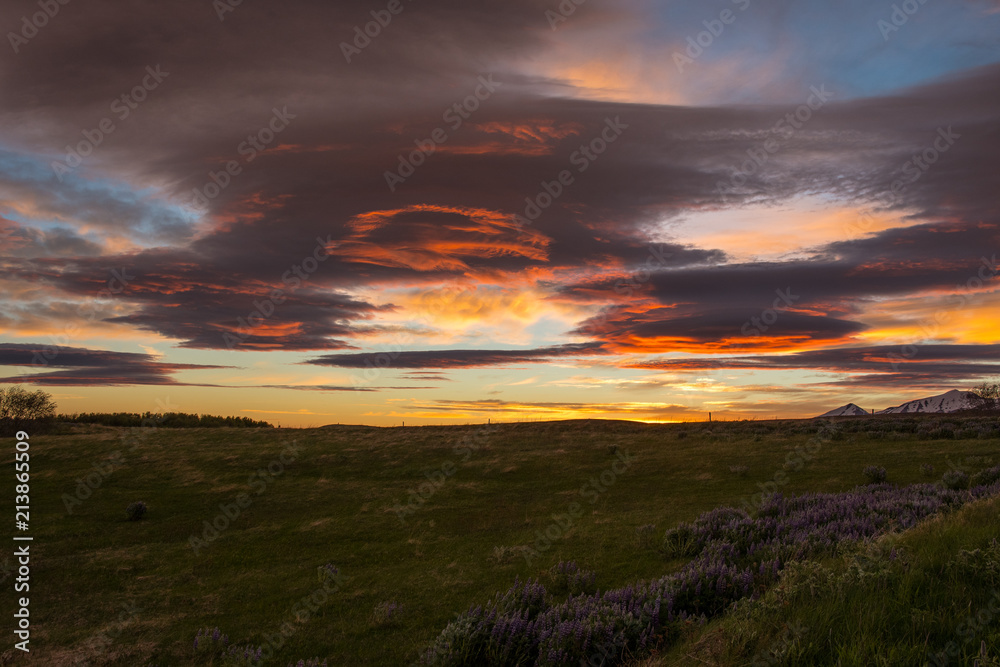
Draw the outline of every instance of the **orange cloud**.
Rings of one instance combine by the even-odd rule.
[[[504,122],[496,121],[471,125],[470,128],[478,132],[479,136],[466,143],[451,142],[438,146],[437,152],[459,155],[509,155],[538,156],[549,155],[553,153],[559,141],[567,137],[580,134],[583,130],[583,125],[575,122],[561,122],[545,119],[516,122]],[[488,135],[490,140],[482,140],[482,135]]]
[[[785,308],[778,317],[782,327],[769,327],[764,335],[752,321],[726,311],[698,311],[684,305],[665,306],[652,300],[630,304],[627,308],[613,306],[581,324],[574,333],[603,342],[607,350],[622,354],[661,354],[675,352],[710,354],[745,352],[771,353],[810,350],[828,347],[835,342],[844,343],[854,341],[853,325],[829,330],[823,325],[831,320],[829,310]],[[751,329],[757,333],[748,333],[743,329]]]
[[[240,225],[264,220],[270,212],[277,210],[283,207],[291,195],[279,195],[268,197],[260,190],[250,196],[230,203],[225,209],[211,217],[212,225],[202,229],[202,235],[213,233],[229,231]]]
[[[509,155],[538,156],[547,155],[553,153],[553,147],[541,144],[527,145],[508,144],[500,142],[489,142],[472,145],[441,145],[436,150],[440,153],[447,153],[459,155]]]
[[[477,124],[473,126],[477,130],[492,134],[496,133],[508,135],[522,141],[538,143],[546,143],[553,139],[562,139],[566,137],[581,134],[584,125],[574,122],[560,122],[549,120],[541,121],[529,121],[517,123],[509,122],[493,122]]]
[[[487,209],[428,205],[416,205],[401,209],[374,211],[357,216],[348,222],[353,233],[327,251],[349,261],[421,271],[445,271],[472,274],[481,270],[472,268],[475,262],[515,257],[540,262],[547,261],[549,239],[536,230],[520,228],[508,214]]]

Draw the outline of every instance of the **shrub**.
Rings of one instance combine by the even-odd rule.
[[[675,528],[669,529],[665,535],[661,551],[667,558],[688,557],[697,556],[702,550],[708,538],[706,536],[722,530],[729,526],[750,519],[745,511],[728,507],[721,507],[701,515],[692,523],[681,523]]]
[[[995,466],[995,467],[979,471],[972,476],[970,480],[970,486],[988,486],[1000,481],[1000,466]]]
[[[882,483],[886,481],[887,475],[886,469],[882,467],[870,465],[863,469],[863,475],[869,484]]]
[[[987,439],[991,438],[996,437],[997,431],[994,427],[988,424],[981,424],[976,427],[977,435],[978,439]]]
[[[995,537],[984,549],[962,550],[946,565],[946,571],[953,572],[965,580],[972,581],[985,581],[994,587],[1000,584],[1000,543]]]
[[[955,470],[950,470],[942,476],[942,482],[946,488],[953,490],[960,490],[968,488],[969,484],[969,475],[963,471]]]
[[[681,524],[675,528],[669,529],[665,534],[661,550],[665,557],[670,558],[691,557],[697,554],[700,548],[700,545],[695,536],[693,528],[690,524]]]
[[[139,502],[134,502],[128,505],[125,511],[129,521],[137,521],[142,519],[146,513],[148,508],[144,502],[138,501]]]
[[[595,572],[580,569],[574,561],[563,562],[561,561],[548,570],[552,581],[551,591],[555,593],[568,593],[574,595],[580,595],[586,593],[593,593],[596,576]]]
[[[205,628],[199,630],[194,640],[194,650],[197,652],[209,652],[214,653],[220,650],[224,650],[228,647],[229,641],[228,636],[222,633],[218,627],[213,629]]]
[[[920,468],[922,475],[926,477],[933,477],[935,473],[935,467],[930,464],[921,464]]]
[[[166,428],[274,428],[272,424],[265,421],[259,421],[246,417],[225,417],[171,412],[154,413],[148,411],[144,413],[92,413],[60,414],[55,418],[62,422],[82,424],[96,424],[105,426],[125,428],[139,428],[153,425]]]

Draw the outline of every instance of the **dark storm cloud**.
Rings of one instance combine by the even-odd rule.
[[[148,354],[107,351],[33,344],[0,344],[0,366],[17,366],[38,371],[0,378],[0,383],[30,383],[42,386],[103,386],[156,385],[218,387],[223,385],[179,382],[172,376],[180,371],[226,369],[233,366],[165,363]],[[375,392],[383,390],[412,390],[437,388],[431,386],[365,387],[326,385],[238,385],[226,387],[232,389],[279,389],[316,392]]]
[[[282,303],[268,296],[271,292],[266,290],[258,296],[243,293],[238,300],[232,292],[191,289],[183,293],[183,303],[146,304],[136,313],[106,320],[112,322],[132,324],[138,328],[181,340],[180,347],[197,349],[284,350],[348,349],[357,347],[341,339],[361,335],[374,329],[355,325],[351,321],[368,317],[376,308],[342,295],[302,290],[291,296],[281,296]]]
[[[811,259],[764,263],[747,263],[708,268],[692,268],[653,274],[650,289],[658,299],[670,303],[689,301],[733,305],[750,302],[764,305],[777,289],[790,290],[799,297],[797,306],[874,296],[896,296],[937,288],[953,288],[978,275],[985,258],[991,265],[1000,247],[1000,221],[969,225],[961,223],[935,223],[884,231],[864,239],[832,243],[817,249]]]
[[[815,350],[783,355],[765,355],[718,358],[699,357],[676,359],[654,359],[629,364],[628,367],[671,372],[680,372],[714,370],[809,370],[841,374],[846,376],[820,384],[839,386],[879,386],[900,389],[911,387],[939,387],[943,385],[968,383],[983,377],[1000,373],[1000,345],[928,345],[889,345]]]
[[[549,28],[542,19],[545,2],[516,0],[499,5],[472,5],[456,0],[411,4],[349,65],[339,44],[355,40],[355,27],[371,21],[373,5],[300,1],[280,6],[245,4],[219,18],[213,4],[192,0],[161,4],[132,0],[121,3],[68,4],[16,55],[8,48],[0,62],[0,82],[7,93],[0,106],[14,117],[32,116],[34,123],[62,127],[65,139],[51,148],[58,150],[108,115],[117,125],[101,152],[145,151],[152,163],[164,158],[164,146],[194,151],[199,139],[215,138],[201,155],[219,155],[214,149],[259,126],[275,104],[290,104],[292,114],[306,106],[335,122],[385,120],[404,102],[408,111],[439,104],[464,90],[460,85],[489,70],[491,63],[539,44]],[[143,82],[147,66],[160,67],[166,74],[160,84],[124,118],[111,105]],[[0,8],[0,24],[18,27],[23,16],[39,11],[36,1],[16,0]],[[327,140],[337,133],[347,138],[355,128],[342,128],[333,132],[327,127]],[[442,90],[442,78],[457,86],[455,91]],[[27,133],[20,141],[44,140]]]
[[[17,366],[38,371],[0,378],[0,383],[30,383],[42,386],[98,386],[155,385],[216,387],[222,385],[178,382],[173,376],[179,371],[225,369],[233,366],[165,363],[148,354],[119,352],[28,344],[0,344],[0,366]],[[411,390],[436,388],[427,386],[385,387],[365,387],[326,385],[240,385],[227,387],[231,389],[278,389],[317,392],[377,392],[383,390]]]
[[[319,268],[310,276],[297,263],[298,273],[288,268],[266,276],[254,273],[252,260],[248,257],[240,270],[225,272],[198,254],[182,251],[161,250],[115,257],[79,258],[68,264],[51,258],[7,262],[3,272],[10,277],[46,285],[81,298],[95,298],[107,285],[110,272],[122,277],[124,284],[116,283],[115,300],[136,304],[136,310],[128,315],[109,318],[104,321],[127,324],[180,340],[183,347],[217,349],[334,349],[355,347],[337,337],[354,337],[373,330],[368,326],[354,324],[390,307],[379,308],[339,293],[319,289]]]
[[[165,363],[148,354],[106,351],[67,347],[57,347],[42,345],[0,343],[0,365],[38,369],[35,373],[30,372],[17,376],[0,377],[0,383],[19,383],[26,382],[46,386],[93,386],[160,385],[211,386],[213,385],[191,385],[177,381],[173,376],[177,371],[231,368],[227,366]],[[46,367],[62,369],[45,372]]]
[[[337,354],[327,355],[307,361],[308,364],[349,368],[469,368],[511,365],[552,361],[559,358],[607,354],[601,344],[581,343],[526,350],[465,350],[409,351],[385,353]]]
[[[888,230],[860,239],[831,243],[815,249],[811,258],[778,262],[756,262],[711,266],[694,266],[648,273],[643,284],[620,277],[603,278],[563,288],[563,294],[573,300],[600,302],[615,294],[617,304],[578,326],[575,332],[618,344],[620,350],[641,350],[644,340],[666,338],[719,350],[786,345],[814,340],[847,340],[867,327],[850,319],[864,302],[932,291],[949,294],[963,304],[969,292],[991,285],[998,275],[997,256],[1000,252],[1000,224],[983,222],[972,225],[960,223],[932,223]],[[666,341],[659,351],[669,349]]]
[[[666,339],[658,344],[659,351],[674,344],[680,349],[688,349],[688,343],[706,350],[721,351],[759,346],[765,349],[779,342],[785,345],[815,341],[837,341],[867,329],[866,325],[842,319],[791,312],[783,312],[773,319],[762,319],[762,310],[741,309],[693,312],[691,308],[678,310],[672,309],[655,309],[637,314],[624,312],[612,317],[599,316],[583,323],[574,333],[591,335],[618,345],[620,351],[642,351],[643,341]]]

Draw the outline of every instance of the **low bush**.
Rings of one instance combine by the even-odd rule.
[[[596,573],[594,572],[580,569],[576,563],[572,561],[564,562],[560,561],[549,570],[549,576],[552,582],[550,588],[553,593],[577,595],[595,592]]]
[[[887,474],[885,467],[870,465],[863,469],[863,476],[869,484],[876,484],[886,482]]]
[[[145,503],[141,501],[137,501],[128,505],[125,511],[127,516],[128,520],[133,521],[141,520],[146,514],[148,509]]]
[[[947,489],[954,490],[960,490],[968,488],[970,480],[969,476],[966,472],[958,470],[948,470],[942,477],[942,482]]]

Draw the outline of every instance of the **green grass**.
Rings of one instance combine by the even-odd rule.
[[[480,426],[393,428],[266,429],[154,429],[123,443],[118,430],[80,425],[75,433],[31,438],[32,653],[17,662],[63,665],[85,658],[93,664],[130,665],[210,664],[193,652],[192,641],[199,628],[217,626],[236,643],[262,644],[288,622],[296,630],[268,665],[319,656],[338,666],[409,664],[456,614],[508,587],[515,577],[540,577],[558,560],[573,560],[596,573],[601,590],[661,575],[680,565],[638,545],[636,527],[655,523],[657,533],[714,507],[748,500],[779,472],[788,475],[781,492],[842,491],[864,482],[865,465],[885,466],[891,483],[928,481],[920,465],[934,465],[937,477],[968,457],[1000,459],[1000,441],[994,438],[930,439],[931,418],[852,421],[799,470],[782,467],[792,451],[807,446],[809,422],[752,422],[662,425],[593,421],[501,425],[485,433]],[[571,529],[530,563],[519,556],[496,562],[495,547],[529,545],[575,502],[582,508]],[[292,607],[318,589],[317,568],[331,561],[348,579],[305,623],[297,623]],[[249,493],[253,501],[220,537],[195,556],[188,541],[241,493]],[[456,472],[402,525],[393,509],[434,472],[450,461]],[[77,482],[120,450],[124,463],[68,514],[62,496],[75,494]],[[249,478],[273,462],[293,439],[302,449],[257,496]],[[593,503],[580,490],[613,469],[616,447],[633,461]],[[142,521],[127,521],[125,507],[141,499],[150,509]],[[403,607],[391,622],[380,621],[375,607],[390,601]],[[11,620],[13,595],[3,596],[2,615]],[[8,440],[3,463],[13,470],[13,440]],[[13,517],[13,489],[0,499]],[[949,418],[961,428],[988,421]],[[889,434],[868,435],[874,424]]]
[[[968,505],[949,515],[934,517],[904,534],[887,536],[843,558],[797,564],[786,571],[781,582],[759,601],[748,602],[658,658],[644,662],[650,667],[657,665],[922,665],[933,655],[940,665],[972,665],[984,644],[990,657],[1000,659],[1000,498],[991,498]]]

